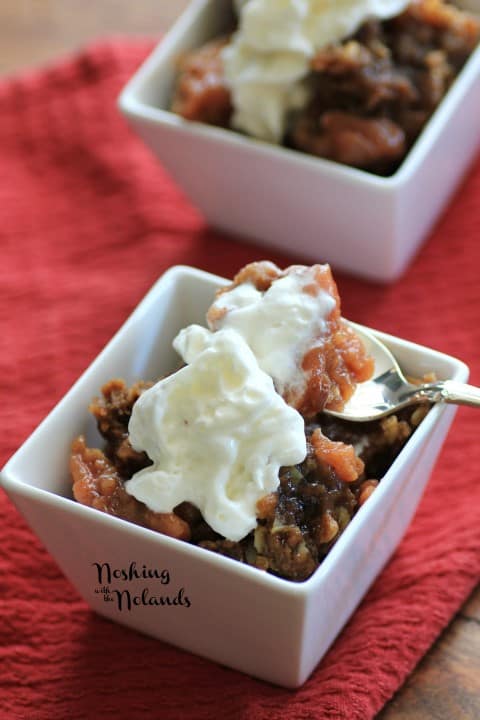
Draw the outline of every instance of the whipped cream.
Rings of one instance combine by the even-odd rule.
[[[231,91],[234,110],[232,126],[258,138],[273,142],[280,142],[284,136],[288,114],[308,103],[309,93],[305,80],[309,73],[310,61],[321,48],[350,36],[369,18],[385,19],[396,16],[408,6],[410,0],[247,0],[236,4],[239,15],[239,29],[223,52],[226,82]]]
[[[301,395],[307,381],[300,365],[305,353],[313,347],[320,345],[329,332],[327,321],[336,307],[337,299],[316,284],[315,267],[293,266],[287,274],[273,281],[268,290],[264,292],[259,291],[249,281],[219,295],[209,311],[208,318],[211,329],[228,328],[236,331],[252,350],[262,370],[272,377],[278,392],[283,395]]]
[[[174,341],[174,347],[188,364],[143,393],[134,405],[129,425],[130,442],[135,449],[147,453],[154,464],[136,473],[125,485],[127,491],[155,512],[170,512],[183,501],[193,502],[213,529],[228,539],[238,542],[256,527],[256,502],[279,487],[279,468],[301,462],[306,457],[306,443],[303,419],[297,411],[287,405],[275,389],[271,378],[260,368],[254,355],[243,338],[235,330],[227,329],[213,333],[195,324],[181,331]]]

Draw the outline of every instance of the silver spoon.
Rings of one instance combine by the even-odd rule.
[[[421,402],[441,402],[480,407],[480,389],[470,385],[448,380],[419,385],[410,383],[404,376],[394,356],[379,339],[359,325],[349,322],[364,343],[368,353],[375,358],[375,373],[372,379],[358,384],[353,396],[345,405],[341,412],[326,410],[324,412],[339,418],[358,422],[374,420],[388,415],[410,405]]]

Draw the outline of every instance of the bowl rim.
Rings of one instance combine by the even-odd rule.
[[[390,467],[369,502],[356,514],[347,528],[311,576],[303,582],[297,582],[259,571],[258,569],[185,542],[170,538],[154,531],[82,505],[75,500],[25,482],[16,467],[29,452],[32,443],[38,435],[45,432],[51,420],[66,407],[100,365],[105,357],[116,352],[115,347],[122,335],[143,316],[144,311],[156,303],[163,290],[170,283],[188,277],[191,281],[218,287],[229,281],[224,278],[186,265],[177,265],[169,268],[154,284],[97,356],[55,406],[9,459],[0,472],[0,485],[8,492],[32,500],[36,503],[53,505],[62,510],[86,517],[97,523],[105,523],[135,537],[142,537],[174,549],[181,554],[214,566],[231,574],[275,592],[305,599],[322,583],[335,566],[337,558],[352,541],[376,510],[395,477],[401,472],[404,465],[416,452],[425,441],[448,408],[439,404],[432,408]],[[382,340],[396,344],[417,354],[427,352],[430,357],[451,364],[454,379],[465,382],[470,371],[464,362],[454,357],[412,342],[368,328]],[[85,398],[86,409],[90,398]]]
[[[235,148],[240,151],[256,151],[262,157],[296,164],[313,173],[326,174],[339,180],[366,184],[380,192],[393,192],[408,184],[424,161],[470,87],[480,73],[480,41],[473,51],[436,109],[426,123],[417,139],[396,171],[391,176],[382,176],[357,168],[247,136],[231,129],[212,126],[201,122],[185,120],[171,111],[146,103],[139,99],[139,91],[145,81],[153,77],[171,62],[172,55],[178,53],[185,32],[199,17],[213,0],[192,0],[122,89],[117,99],[118,108],[126,117],[155,127],[164,126],[175,132],[183,133],[201,141],[208,141]]]

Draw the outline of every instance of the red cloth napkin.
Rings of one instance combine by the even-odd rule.
[[[0,85],[0,293],[0,384],[3,421],[0,441],[1,466],[96,355],[156,279],[169,266],[183,262],[230,277],[244,263],[267,256],[263,249],[231,240],[211,230],[120,118],[114,103],[118,91],[150,48],[147,44],[100,44],[67,62],[40,73],[7,81]],[[396,554],[310,680],[298,691],[279,689],[138,634],[94,615],[72,588],[4,494],[0,492],[0,718],[46,720],[144,717],[211,719],[341,718],[369,720],[396,691],[478,581],[480,573],[479,414],[461,409],[417,516]],[[480,346],[480,165],[478,161],[405,278],[386,288],[337,274],[345,314],[355,320],[462,357],[472,368],[472,381],[480,385],[478,350]],[[268,253],[281,266],[303,258]]]

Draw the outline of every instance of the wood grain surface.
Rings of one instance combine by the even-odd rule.
[[[480,720],[480,589],[477,589],[430,651],[424,658],[402,688],[379,716],[377,720]]]
[[[52,61],[63,53],[76,49],[86,43],[107,35],[157,35],[166,30],[188,4],[188,0],[143,0],[136,2],[129,0],[99,0],[83,2],[79,0],[0,0],[0,73],[4,75]],[[480,720],[480,588],[475,592],[395,697],[379,715],[378,720]]]
[[[0,73],[4,74],[51,61],[63,53],[73,50],[94,39],[109,35],[157,35],[167,29],[188,4],[188,0],[142,0],[138,2],[130,0],[0,0]]]

